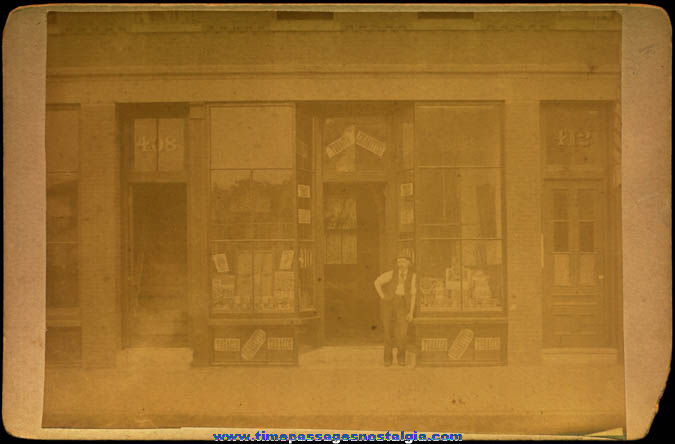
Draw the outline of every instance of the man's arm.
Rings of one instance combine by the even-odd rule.
[[[385,295],[382,289],[382,286],[392,281],[393,275],[393,271],[391,270],[382,274],[374,281],[374,285],[377,292],[380,298],[384,299]]]

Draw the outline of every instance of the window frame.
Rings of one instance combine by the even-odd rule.
[[[457,250],[459,254],[460,284],[460,304],[459,309],[441,310],[432,307],[426,308],[421,307],[422,296],[416,299],[416,307],[418,314],[427,317],[457,317],[461,318],[505,316],[507,300],[507,244],[505,162],[504,138],[505,122],[505,105],[503,101],[416,101],[414,105],[413,121],[414,135],[413,165],[414,179],[417,189],[414,194],[416,214],[415,221],[414,243],[416,252],[416,265],[420,262],[422,243],[432,241],[450,241],[457,242]],[[457,184],[460,192],[458,222],[457,226],[458,232],[456,236],[444,235],[427,236],[422,234],[422,227],[429,224],[421,223],[419,212],[421,195],[420,188],[422,171],[433,169],[445,171],[495,170],[499,188],[499,192],[495,193],[496,202],[499,206],[500,217],[496,218],[498,226],[497,237],[465,237],[462,229],[461,176]],[[443,165],[441,160],[438,165],[420,164],[419,155],[419,140],[418,109],[425,106],[446,107],[465,107],[470,106],[495,108],[500,117],[498,138],[500,145],[497,150],[499,161],[497,165]],[[489,243],[499,241],[501,245],[500,275],[499,279],[500,293],[497,299],[500,304],[493,309],[464,309],[465,290],[464,285],[464,265],[462,260],[464,243],[469,242]],[[450,227],[452,224],[443,223],[438,226]]]

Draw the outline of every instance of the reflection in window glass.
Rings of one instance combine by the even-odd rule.
[[[499,169],[463,169],[461,173],[461,204],[462,238],[494,238],[501,237],[501,209]]]
[[[463,105],[424,105],[415,107],[415,153],[418,167],[416,173],[418,190],[415,207],[418,222],[414,231],[418,239],[420,273],[430,273],[424,268],[431,267],[435,276],[427,275],[423,285],[427,292],[420,306],[429,311],[502,311],[502,246],[501,131],[501,108],[496,105]]]
[[[418,200],[419,206],[418,211],[420,224],[437,224],[458,225],[460,211],[459,204],[460,200],[459,176],[457,170],[439,169],[419,169],[419,189]]]
[[[501,306],[502,280],[502,253],[500,241],[462,241],[462,281],[463,299],[462,306],[465,311],[486,311],[499,310]]]
[[[293,222],[295,217],[294,210],[295,206],[294,201],[293,178],[291,170],[285,171],[254,171],[252,184],[253,208],[253,222],[260,222],[273,223],[284,222]]]
[[[250,222],[252,209],[250,186],[250,171],[212,171],[211,176],[212,180],[211,193],[211,220],[218,223],[235,223]]]
[[[453,311],[461,309],[461,274],[459,248],[459,241],[439,240],[437,241],[420,241],[419,246],[418,272],[420,292],[420,309],[424,311]]]

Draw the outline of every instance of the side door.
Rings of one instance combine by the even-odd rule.
[[[605,283],[606,251],[606,193],[603,180],[549,180],[545,182],[543,202],[545,312],[544,317],[544,339],[546,347],[603,347],[609,345],[610,309]]]

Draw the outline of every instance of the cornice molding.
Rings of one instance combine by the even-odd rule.
[[[614,11],[576,12],[475,12],[465,16],[442,18],[420,19],[415,12],[397,12],[385,13],[379,12],[353,13],[337,12],[332,20],[277,20],[274,11],[243,12],[164,11],[143,11],[139,12],[51,12],[48,21],[48,35],[140,33],[188,33],[192,32],[209,33],[273,32],[412,32],[435,31],[497,31],[510,32],[525,31],[532,32],[555,31],[621,31],[621,16]]]
[[[211,77],[249,75],[329,75],[333,74],[350,75],[510,75],[538,74],[543,75],[620,75],[622,68],[618,65],[593,66],[582,64],[550,64],[546,65],[524,64],[501,65],[493,64],[437,64],[433,65],[411,64],[384,65],[380,64],[356,65],[283,65],[157,65],[82,67],[53,67],[47,69],[47,80],[55,80],[80,77],[144,77],[148,76],[181,77]]]

